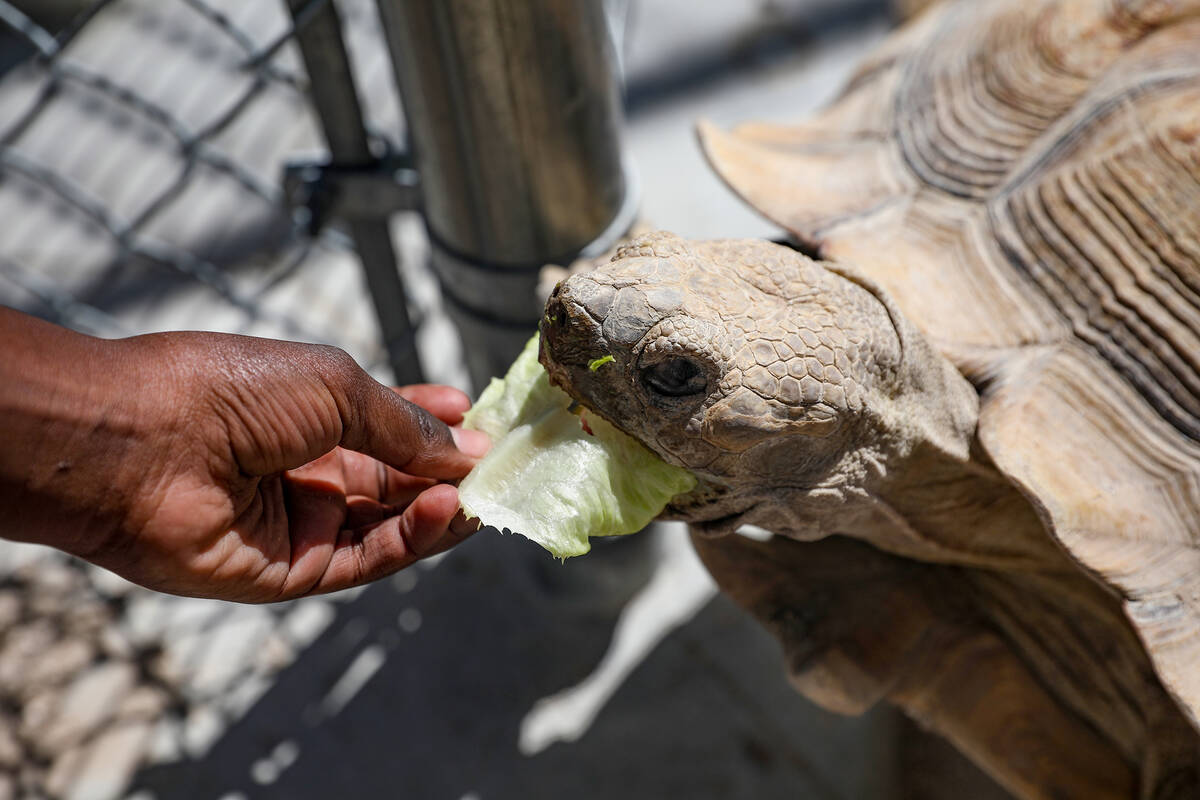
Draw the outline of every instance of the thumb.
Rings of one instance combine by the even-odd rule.
[[[341,446],[370,456],[408,474],[439,479],[461,478],[474,466],[486,445],[480,448],[473,431],[462,437],[467,452],[460,450],[449,427],[427,410],[405,399],[391,389],[377,382],[348,357],[325,380],[334,397],[342,423]]]

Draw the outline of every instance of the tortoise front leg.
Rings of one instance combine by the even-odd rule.
[[[974,610],[960,569],[902,560],[864,544],[834,536],[817,542],[799,542],[779,537],[762,543],[731,535],[721,539],[692,538],[700,556],[724,591],[771,629],[783,645],[792,682],[812,701],[838,713],[861,713],[881,699],[890,700],[915,719],[944,736],[1006,788],[1022,799],[1116,800],[1137,797],[1137,772],[1115,747],[1052,696],[1006,640],[991,629]]]

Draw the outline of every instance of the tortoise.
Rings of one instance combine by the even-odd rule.
[[[1200,798],[1200,13],[1200,2],[1157,0],[964,0],[933,6],[882,43],[829,108],[803,125],[749,124],[728,132],[701,125],[702,147],[720,175],[738,194],[793,235],[791,246],[761,241],[687,241],[666,233],[648,234],[620,249],[609,264],[559,284],[548,302],[540,357],[555,384],[672,463],[689,468],[702,480],[697,490],[673,500],[664,515],[689,521],[700,556],[724,589],[781,639],[794,685],[827,708],[855,714],[885,699],[949,740],[1019,798]],[[749,523],[776,534],[766,542],[729,534]]]

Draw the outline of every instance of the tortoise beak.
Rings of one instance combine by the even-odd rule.
[[[553,373],[556,366],[561,368],[582,367],[608,354],[608,347],[603,335],[602,324],[611,302],[611,295],[605,305],[606,294],[599,289],[608,289],[607,295],[614,293],[610,287],[601,287],[593,281],[581,276],[576,276],[559,284],[549,298],[540,327],[542,342],[541,361]]]

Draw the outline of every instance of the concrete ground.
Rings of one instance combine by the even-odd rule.
[[[786,686],[774,643],[726,600],[712,597],[658,641],[629,672],[572,740],[521,747],[528,720],[550,696],[585,682],[615,645],[614,631],[636,603],[646,543],[561,566],[525,541],[484,534],[419,575],[374,585],[340,611],[324,635],[297,660],[240,722],[232,726],[202,759],[144,770],[138,785],[162,798],[386,796],[496,799],[542,797],[611,798],[876,798],[890,796],[891,759],[888,729],[872,719],[844,720],[813,709]],[[262,763],[283,751],[288,764]]]
[[[483,532],[449,555],[359,591],[262,609],[158,596],[40,550],[11,545],[0,551],[0,725],[0,797],[138,798],[381,797],[516,800],[533,797],[734,799],[934,797],[904,790],[896,737],[915,735],[885,709],[851,720],[817,710],[788,687],[776,643],[715,591],[679,526],[663,525],[562,566],[522,538]],[[336,342],[370,367],[383,364],[378,335],[353,255],[335,233],[303,252],[282,235],[269,205],[224,188],[222,173],[188,189],[178,208],[156,220],[153,235],[187,252],[200,251],[234,276],[232,292],[252,299],[252,312],[205,284],[113,259],[110,239],[21,171],[0,186],[0,212],[16,222],[0,240],[0,301],[106,335],[190,327]],[[799,119],[832,96],[860,56],[890,27],[885,4],[874,0],[776,0],[734,4],[710,0],[630,0],[622,30],[627,86],[627,144],[639,176],[645,221],[693,237],[778,236],[782,233],[742,206],[708,171],[694,142],[691,125],[701,117],[726,126],[751,118]],[[85,96],[76,109],[69,93],[6,153],[50,165],[112,209],[135,215],[140,188],[168,170],[159,138],[131,135],[127,125]],[[128,58],[157,47],[193,95],[211,79],[219,96],[215,32],[197,27],[184,3],[119,0],[91,30],[80,55],[99,71],[142,79]],[[283,159],[321,147],[312,120],[285,87],[271,85],[254,118],[221,134],[222,153],[269,183]],[[423,319],[418,340],[430,379],[464,386],[460,347],[424,265],[426,248],[418,220],[402,214],[393,226],[414,305]],[[343,6],[374,123],[384,130],[400,126],[368,2],[347,0]],[[0,119],[11,119],[39,94],[42,68],[16,69],[0,82]],[[277,8],[215,1],[239,26],[269,40]],[[75,653],[77,667],[35,685],[47,647]],[[141,88],[169,106],[180,93],[165,79]],[[177,114],[203,116],[204,103],[180,101]],[[255,231],[275,244],[254,250]],[[4,760],[8,733],[18,756]]]

